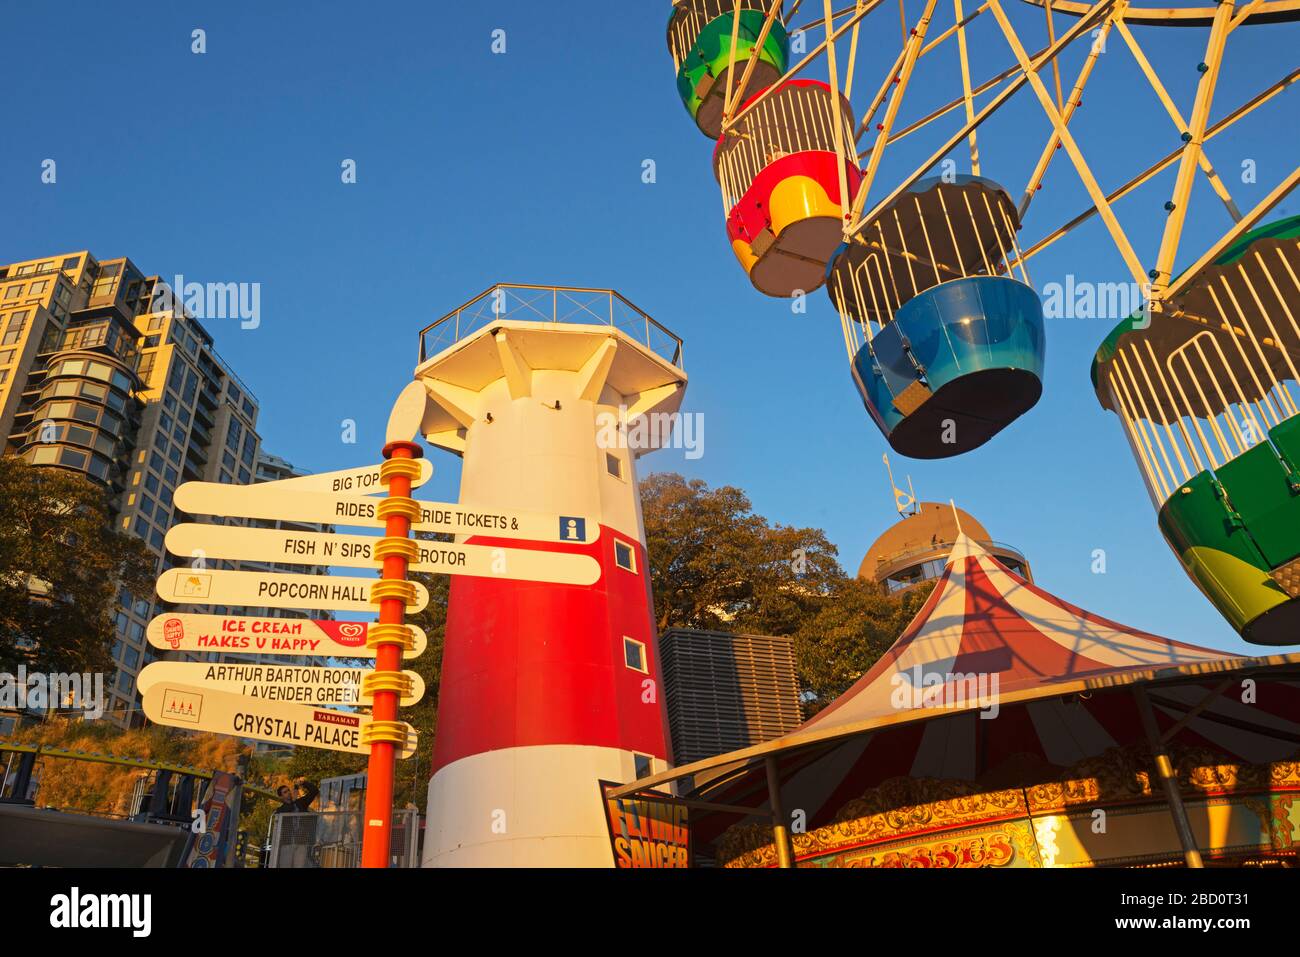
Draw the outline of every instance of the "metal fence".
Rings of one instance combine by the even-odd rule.
[[[674,365],[682,368],[682,340],[614,290],[519,284],[497,284],[420,331],[419,361],[423,362],[462,339],[498,320],[517,320],[569,324],[608,325],[618,329]]]
[[[266,866],[273,868],[352,868],[360,866],[363,826],[363,810],[352,810],[277,814],[273,816]],[[410,868],[419,866],[419,811],[407,809],[394,812],[389,867]]]

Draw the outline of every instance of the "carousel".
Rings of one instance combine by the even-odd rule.
[[[924,607],[886,654],[854,685],[796,730],[777,739],[644,778],[613,791],[618,796],[659,794],[674,785],[690,806],[695,862],[728,867],[1048,867],[1295,866],[1300,845],[1300,654],[1245,657],[1162,638],[1092,615],[1016,575],[963,533]]]

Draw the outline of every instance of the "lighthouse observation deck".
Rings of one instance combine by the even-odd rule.
[[[419,363],[494,322],[507,319],[523,321],[589,325],[608,325],[619,330],[678,368],[682,368],[682,339],[614,290],[572,287],[518,284],[496,284],[420,331]]]

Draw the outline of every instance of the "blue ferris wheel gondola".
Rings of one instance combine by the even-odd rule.
[[[1041,394],[1045,347],[1042,304],[1020,262],[1018,279],[1007,265],[1014,253],[1019,260],[1015,234],[1019,222],[1009,196],[994,182],[980,177],[961,176],[921,181],[894,201],[838,250],[827,271],[827,288],[844,324],[853,378],[869,413],[896,452],[916,458],[948,458],[979,447],[1036,404]]]

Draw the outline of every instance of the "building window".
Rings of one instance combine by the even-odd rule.
[[[631,572],[636,572],[635,551],[631,545],[615,538],[614,544],[615,560],[617,565],[622,568]]]
[[[622,479],[622,466],[618,457],[611,453],[606,452],[606,467],[609,474],[616,478]]]
[[[623,642],[625,663],[627,667],[648,674],[648,667],[646,657],[646,648],[645,644],[624,635]]]
[[[637,780],[648,776],[653,773],[653,760],[650,756],[638,753],[634,753],[634,773]]]

